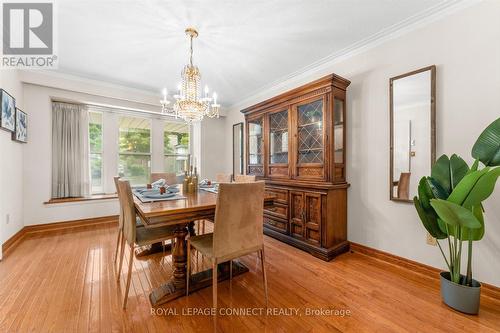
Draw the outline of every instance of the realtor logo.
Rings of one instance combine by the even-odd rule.
[[[50,1],[24,3],[20,2],[4,2],[2,5],[3,33],[2,40],[2,51],[1,68],[55,68],[57,58],[54,54],[54,2]]]

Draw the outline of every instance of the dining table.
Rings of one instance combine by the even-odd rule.
[[[187,257],[186,238],[188,234],[194,237],[195,231],[192,226],[194,221],[207,220],[214,221],[218,194],[200,189],[193,193],[183,193],[182,188],[178,194],[183,198],[175,200],[144,202],[134,195],[134,200],[136,212],[141,219],[145,228],[152,228],[166,226],[174,226],[174,234],[175,240],[172,255],[173,273],[170,278],[157,288],[153,289],[149,296],[150,301],[152,306],[157,306],[186,295]],[[191,275],[190,282],[190,293],[212,285],[212,268]],[[218,282],[230,278],[230,267],[229,262],[218,264]],[[248,268],[239,260],[233,260],[232,269],[232,277],[248,272]],[[272,207],[274,203],[274,195],[266,192],[263,201],[263,207]]]

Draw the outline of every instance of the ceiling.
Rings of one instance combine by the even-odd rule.
[[[201,70],[203,83],[216,90],[223,106],[232,105],[263,87],[326,57],[339,52],[384,30],[406,21],[422,13],[432,12],[432,8],[442,7],[457,0],[251,0],[211,0],[189,1],[155,0],[134,1],[116,0],[57,0],[59,71],[158,93],[166,86],[173,93],[179,81],[181,69],[187,61],[188,42],[183,30],[190,25],[196,27],[200,34],[194,45],[194,62]]]

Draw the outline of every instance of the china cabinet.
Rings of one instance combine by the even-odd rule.
[[[333,74],[240,111],[245,115],[246,125],[245,135],[246,147],[246,173],[266,181],[266,191],[276,196],[274,207],[265,209],[263,220],[265,234],[305,250],[322,259],[329,260],[339,254],[348,250],[347,233],[347,189],[349,185],[345,179],[346,91],[350,81]]]

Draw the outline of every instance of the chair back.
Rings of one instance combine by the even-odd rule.
[[[123,227],[123,209],[121,201],[119,200],[119,221],[118,219],[119,225],[118,224],[119,228],[121,231]],[[114,179],[114,181],[117,193],[119,198],[119,189],[118,182],[121,177],[117,176],[115,176]]]
[[[178,183],[177,181],[177,177],[175,173],[151,173],[151,183],[152,183],[160,179],[164,179],[165,180],[167,185],[173,185]]]
[[[410,181],[411,173],[406,173],[402,172],[400,176],[397,191],[399,200],[400,199],[404,199],[408,200],[409,198],[409,193]]]
[[[231,181],[231,176],[229,174],[219,173],[217,174],[216,175],[216,182],[219,183],[230,183]]]
[[[254,175],[235,175],[235,182],[238,183],[251,182],[255,182],[256,180],[256,176]]]
[[[263,217],[264,195],[264,181],[248,183],[220,183],[216,206],[213,237],[213,249],[215,258],[223,258],[247,254],[252,251],[257,251],[263,244]]]
[[[126,240],[130,245],[134,245],[136,238],[136,214],[132,191],[130,185],[129,181],[123,180],[118,180],[119,193],[118,191],[120,203],[123,209],[123,233]]]

